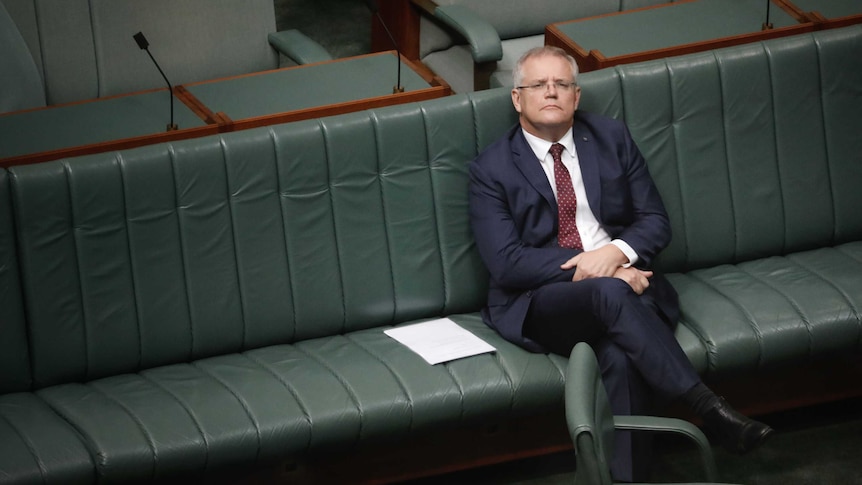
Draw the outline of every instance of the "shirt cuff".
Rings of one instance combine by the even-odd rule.
[[[623,268],[628,268],[637,263],[639,258],[636,252],[624,241],[620,239],[616,239],[611,241],[611,243],[621,250],[628,259],[628,263],[622,265]]]

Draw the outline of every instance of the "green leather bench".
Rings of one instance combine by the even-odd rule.
[[[277,31],[273,0],[187,0],[180,2],[169,0],[0,0],[0,67],[15,69],[1,71],[0,86],[13,92],[19,99],[6,99],[6,93],[0,94],[0,112],[72,102],[165,87],[166,83],[148,55],[138,47],[132,36],[142,31],[150,43],[149,50],[173,86],[274,69],[280,67],[332,59],[325,49],[298,30]]]
[[[121,483],[172,478],[217,481],[228,475],[317,456],[350,455],[387,444],[397,449],[427,434],[544,415],[560,418],[549,428],[566,434],[562,411],[564,358],[526,352],[501,339],[478,318],[488,279],[472,243],[466,211],[467,162],[516,121],[507,89],[496,89],[422,103],[60,161],[0,171],[0,483]],[[582,108],[625,118],[647,159],[670,213],[676,237],[659,262],[681,294],[680,343],[702,374],[734,378],[823,356],[859,355],[862,299],[862,138],[862,25],[584,74]],[[432,366],[383,333],[384,328],[447,315],[496,347],[497,352]],[[440,442],[442,451],[459,443]]]

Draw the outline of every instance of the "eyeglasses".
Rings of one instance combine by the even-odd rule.
[[[552,85],[559,91],[567,92],[573,90],[577,86],[577,82],[571,82],[556,81],[552,82],[543,82],[527,85],[520,86],[516,86],[517,89],[526,89],[530,91],[547,91]]]

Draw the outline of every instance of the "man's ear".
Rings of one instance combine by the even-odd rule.
[[[520,96],[520,91],[517,89],[512,89],[511,94],[513,106],[518,113],[521,113]]]
[[[581,94],[581,90],[580,86],[575,86],[574,108],[576,112],[578,108]]]

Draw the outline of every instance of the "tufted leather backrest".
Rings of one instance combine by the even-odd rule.
[[[1,1],[0,4],[0,113],[45,106],[45,95],[41,77],[27,44],[18,29],[11,16]]]
[[[164,87],[164,80],[145,52],[139,49],[132,36],[141,30],[150,42],[150,50],[171,82],[175,85],[264,70],[278,67],[278,55],[268,44],[267,34],[275,31],[274,6],[272,0],[183,0],[0,0],[9,8],[43,79],[48,104],[57,104],[160,87]]]
[[[625,119],[647,161],[670,214],[674,234],[672,244],[662,253],[657,265],[669,273],[838,244],[862,238],[862,191],[858,190],[862,172],[862,25],[646,63],[627,65],[581,75],[583,95],[581,108]]]
[[[478,152],[506,131],[517,119],[507,88],[409,105],[10,169],[17,249],[30,336],[29,354],[35,387],[92,378],[272,344],[297,341],[414,319],[477,310],[484,304],[487,276],[473,245],[467,214],[467,164]],[[664,198],[676,234],[658,263],[667,272],[730,263],[862,238],[860,111],[862,107],[862,25],[701,54],[586,73],[578,79],[584,90],[581,108],[626,118]],[[16,248],[0,241],[0,255]]]
[[[19,233],[24,292],[28,308],[34,378],[37,387],[109,375],[206,356],[330,335],[414,319],[477,310],[484,304],[487,276],[474,247],[467,218],[467,164],[481,148],[514,122],[514,111],[499,117],[499,104],[461,97],[199,139],[10,169]]]
[[[0,394],[10,392],[29,390],[30,382],[30,371],[24,309],[22,302],[17,259],[14,222],[13,221],[8,173],[0,167]]]

